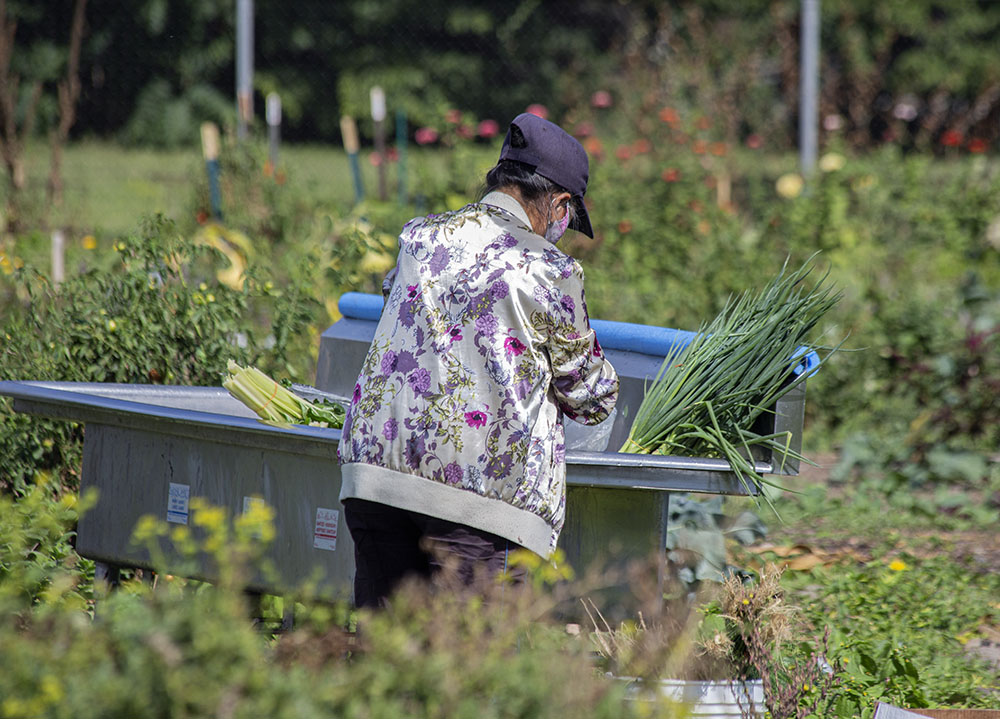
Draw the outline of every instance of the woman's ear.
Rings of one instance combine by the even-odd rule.
[[[569,211],[568,204],[571,199],[570,193],[566,192],[562,192],[555,195],[552,201],[555,208],[555,215],[556,219],[561,221],[567,212]]]

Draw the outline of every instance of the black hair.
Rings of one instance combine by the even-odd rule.
[[[513,160],[500,160],[486,175],[484,185],[479,197],[504,188],[517,187],[524,202],[530,204],[540,216],[548,216],[549,208],[546,200],[553,195],[569,191],[545,177],[536,173],[532,165]],[[527,144],[521,130],[515,125],[510,125],[511,147],[524,148]],[[571,223],[575,216],[575,209],[572,201],[568,205]]]

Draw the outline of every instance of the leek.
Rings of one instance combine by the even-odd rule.
[[[791,433],[761,434],[754,431],[755,423],[763,413],[773,412],[774,403],[807,377],[800,365],[803,355],[828,351],[809,371],[813,372],[840,347],[822,348],[809,343],[809,335],[827,312],[838,302],[841,294],[825,285],[825,275],[812,289],[804,286],[811,270],[812,257],[799,270],[789,273],[787,259],[779,274],[758,293],[749,291],[730,299],[716,318],[702,326],[687,346],[671,346],[652,384],[647,388],[621,452],[725,458],[749,495],[759,493],[767,482],[755,469],[752,447],[769,449],[773,459],[783,462],[790,458],[805,459],[790,448]]]

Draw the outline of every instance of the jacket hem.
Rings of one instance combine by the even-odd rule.
[[[450,486],[418,476],[360,462],[341,465],[342,482],[339,499],[363,499],[435,517],[492,533],[516,543],[547,559],[552,552],[553,527],[542,518],[528,511],[513,506],[501,500],[484,497],[472,491]]]

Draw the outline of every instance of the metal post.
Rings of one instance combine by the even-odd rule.
[[[201,125],[201,132],[202,146],[209,186],[210,203],[213,216],[217,219],[222,220],[221,198],[219,184],[219,132],[215,123],[207,122]]]
[[[816,166],[818,127],[818,94],[819,18],[819,10],[820,0],[801,0],[801,50],[799,128],[800,164],[803,175],[809,175]]]
[[[57,229],[53,231],[51,238],[51,277],[53,285],[58,285],[62,283],[65,277],[65,236],[62,229]]]
[[[371,112],[374,123],[374,137],[376,152],[379,159],[378,168],[378,195],[380,201],[385,201],[387,197],[386,174],[386,152],[384,123],[386,115],[386,104],[384,91],[378,86],[371,87],[370,96]]]
[[[247,137],[247,127],[253,116],[252,96],[253,76],[253,55],[254,51],[253,40],[254,29],[253,24],[253,0],[237,0],[236,73],[237,125],[237,136],[241,141]]]
[[[267,95],[266,102],[266,117],[269,133],[269,161],[272,169],[277,169],[278,163],[278,154],[280,138],[281,110],[281,103],[280,96],[276,93],[272,92]]]
[[[408,199],[407,182],[407,147],[408,143],[407,134],[407,117],[404,110],[398,110],[396,114],[396,141],[398,156],[398,192],[400,204],[405,205]]]
[[[358,156],[360,146],[356,124],[353,118],[345,115],[341,119],[341,128],[343,144],[348,157],[353,179],[355,194],[355,203],[359,203],[363,200],[364,192]]]

